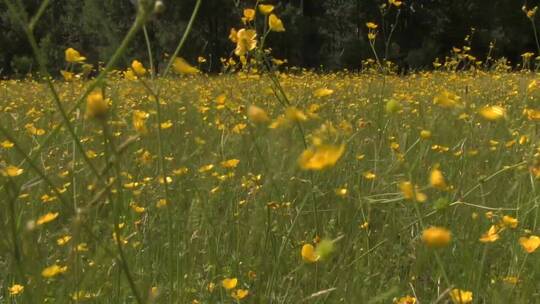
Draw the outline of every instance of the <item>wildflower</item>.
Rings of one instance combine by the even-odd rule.
[[[335,192],[337,196],[342,197],[346,197],[348,193],[348,189],[346,188],[339,188],[341,189],[336,189]]]
[[[134,71],[130,69],[129,69],[125,71],[124,70],[123,75],[124,79],[129,80],[137,80],[138,78]]]
[[[487,120],[492,121],[500,120],[500,119],[504,118],[505,114],[505,110],[503,107],[497,106],[489,106],[481,109],[480,109],[479,113],[481,116]]]
[[[206,58],[202,57],[203,56],[198,56],[197,58],[197,62],[200,64],[206,63],[207,62]]]
[[[258,7],[260,12],[265,15],[269,15],[274,10],[274,6],[269,4],[260,4]]]
[[[59,213],[57,212],[54,213],[50,212],[46,214],[39,217],[37,221],[36,222],[37,225],[41,225],[45,224],[54,220],[58,217]]]
[[[482,235],[482,237],[478,240],[483,243],[493,242],[497,241],[500,237],[498,229],[496,225],[492,225],[488,231]]]
[[[398,0],[388,0],[390,6],[391,5],[392,5],[398,8],[403,4],[403,2]]]
[[[72,81],[74,78],[74,73],[68,71],[62,70],[60,72],[65,81]]]
[[[238,301],[248,296],[249,292],[248,290],[242,289],[237,289],[231,293],[231,297]]]
[[[148,134],[148,130],[146,126],[146,120],[148,119],[149,115],[149,114],[143,111],[137,110],[136,109],[133,113],[132,121],[134,129],[139,133],[142,135]]]
[[[245,22],[250,22],[254,20],[255,19],[256,11],[253,9],[244,9],[243,14],[243,19],[241,19]]]
[[[417,299],[415,297],[408,295],[407,296],[399,298],[394,300],[394,304],[415,304],[417,303]]]
[[[102,93],[99,91],[95,91],[91,93],[87,96],[86,117],[89,118],[103,118],[107,113],[109,105],[107,101],[103,97]]]
[[[305,121],[308,119],[305,113],[299,110],[295,107],[288,107],[285,112],[285,116],[287,120],[292,121],[296,121],[298,122]]]
[[[234,168],[239,164],[240,160],[236,159],[231,159],[229,160],[228,160],[221,162],[221,166],[224,168]]]
[[[160,126],[161,129],[164,130],[171,128],[173,125],[172,121],[168,120],[166,121],[161,123]]]
[[[310,244],[304,244],[301,250],[301,256],[304,261],[310,263],[314,263],[318,261],[320,257],[316,254],[314,246]]]
[[[165,199],[159,199],[156,204],[156,208],[162,208],[167,206],[168,205],[168,201]]]
[[[455,304],[462,304],[471,303],[473,300],[473,294],[471,291],[467,291],[459,289],[454,289],[449,292],[451,298],[454,303]]]
[[[247,29],[242,29],[237,32],[237,46],[235,50],[235,54],[238,56],[243,56],[248,52],[254,50],[257,46],[257,39],[256,41],[257,34],[255,30]]]
[[[537,235],[533,235],[529,237],[523,237],[519,238],[519,242],[523,249],[529,254],[535,252],[540,245],[540,237],[536,236]]]
[[[8,140],[3,140],[5,141],[0,142],[0,146],[5,149],[10,149],[14,147],[14,143]]]
[[[420,135],[421,138],[426,140],[431,138],[432,134],[431,131],[427,130],[421,130]]]
[[[237,43],[237,36],[238,34],[235,28],[231,28],[230,31],[229,37],[228,37],[233,43]]]
[[[372,180],[376,178],[377,177],[374,173],[370,171],[367,171],[362,174],[362,175],[365,179],[370,180]]]
[[[10,165],[5,168],[1,170],[1,172],[3,176],[12,177],[16,177],[22,175],[24,172],[24,170],[15,166],[11,165]]]
[[[56,240],[57,245],[62,246],[66,244],[70,241],[72,237],[68,235],[66,235],[61,237]]]
[[[321,170],[330,167],[334,166],[336,162],[340,159],[343,154],[345,150],[345,145],[343,144],[339,146],[327,145],[322,145],[317,147],[313,147],[306,150],[302,153],[298,161],[300,168],[304,170]]]
[[[237,278],[226,278],[222,281],[222,285],[225,289],[229,290],[232,289],[236,287],[238,282]]]
[[[270,30],[276,32],[285,32],[285,29],[282,20],[278,18],[275,14],[271,14],[268,19],[269,27]]]
[[[133,60],[132,64],[131,65],[132,70],[136,73],[137,76],[144,76],[147,72],[147,70],[146,70],[141,62],[137,60]]]
[[[501,224],[506,227],[514,229],[517,228],[519,222],[517,219],[507,215],[504,215],[502,219],[502,220]]]
[[[437,248],[446,247],[451,241],[451,233],[448,229],[440,227],[432,226],[425,229],[422,234],[422,240],[428,247],[432,247]]]
[[[247,110],[247,115],[250,120],[254,123],[265,123],[269,121],[270,119],[267,114],[266,111],[261,108],[254,105],[250,105]]]
[[[520,281],[519,277],[515,276],[506,276],[508,277],[504,277],[502,280],[504,283],[512,285],[517,285]]]
[[[315,90],[313,93],[315,97],[319,98],[328,96],[333,94],[334,92],[333,90],[326,88],[322,88]]]
[[[366,25],[366,27],[370,30],[376,30],[378,27],[379,26],[375,23],[371,22],[367,22]]]
[[[444,177],[441,170],[440,170],[436,168],[431,171],[430,176],[430,183],[432,187],[441,190],[446,190],[448,186],[447,185]]]
[[[196,68],[192,66],[183,59],[184,58],[178,57],[174,59],[173,64],[173,68],[176,73],[181,74],[194,75],[200,73],[200,71]]]
[[[48,267],[46,267],[41,273],[41,275],[46,278],[54,277],[55,276],[59,274],[61,274],[67,271],[67,266],[60,266],[56,264],[53,265]]]
[[[460,100],[461,98],[457,95],[447,90],[442,90],[439,94],[435,96],[433,100],[434,104],[438,105],[444,108],[452,108],[460,105]]]
[[[86,60],[86,57],[81,56],[79,52],[76,50],[72,48],[69,48],[65,50],[65,60],[70,63],[75,63],[82,62]]]
[[[9,288],[9,293],[11,296],[15,296],[21,294],[24,290],[24,286],[19,284],[14,284],[10,287]]]
[[[36,126],[32,123],[30,123],[25,125],[25,129],[27,130],[29,134],[37,136],[40,136],[45,134],[45,130],[40,128],[34,127]]]
[[[399,188],[401,191],[405,199],[412,200],[418,202],[425,202],[427,199],[427,195],[421,192],[420,193],[419,187],[415,185],[409,181],[404,181],[399,184]]]

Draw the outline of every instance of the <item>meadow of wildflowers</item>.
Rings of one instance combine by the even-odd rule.
[[[540,194],[535,191],[540,185],[540,80],[535,72],[534,55],[524,54],[522,69],[516,70],[502,60],[487,59],[482,63],[471,55],[467,40],[444,61],[434,63],[434,71],[398,76],[393,66],[374,52],[374,59],[363,62],[360,74],[346,71],[322,74],[283,65],[265,46],[265,41],[287,30],[274,6],[264,3],[245,10],[237,28],[231,30],[231,57],[223,60],[223,72],[218,75],[203,74],[196,63],[180,57],[190,25],[160,74],[155,72],[156,63],[137,58],[123,71],[112,69],[123,51],[155,11],[163,9],[161,1],[140,0],[138,17],[114,57],[91,78],[84,50],[65,49],[66,70],[47,72],[31,30],[39,16],[25,17],[16,1],[4,0],[14,16],[18,17],[41,66],[40,78],[0,81],[0,266],[0,303],[540,303]],[[373,47],[379,26],[373,22],[367,24]],[[389,6],[399,7],[402,1],[390,0]],[[524,8],[528,18],[533,18],[535,11]]]

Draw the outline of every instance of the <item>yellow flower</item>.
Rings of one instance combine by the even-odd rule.
[[[250,105],[247,110],[247,115],[250,120],[254,123],[265,123],[269,121],[270,119],[266,112],[266,111],[261,108],[254,105]]]
[[[11,296],[13,296],[21,294],[24,290],[24,286],[19,284],[14,284],[10,287],[9,288],[9,292]]]
[[[183,74],[194,75],[199,73],[200,71],[196,68],[192,66],[188,63],[182,58],[178,57],[174,59],[173,66],[174,71],[179,74]]]
[[[231,293],[231,297],[238,301],[248,296],[249,292],[248,290],[242,289],[237,289]]]
[[[55,276],[59,274],[61,274],[67,271],[67,266],[60,266],[56,264],[53,265],[48,267],[44,269],[43,270],[41,273],[42,276],[46,278],[54,277]]]
[[[427,246],[432,247],[439,248],[447,246],[451,241],[451,232],[445,228],[433,226],[425,229],[422,234],[422,240]]]
[[[533,235],[529,237],[523,237],[519,238],[519,242],[522,247],[527,253],[531,253],[535,252],[540,245],[540,237],[536,236],[537,235]]]
[[[65,81],[72,81],[74,78],[74,73],[68,71],[62,70],[60,72],[63,77]]]
[[[430,139],[432,135],[431,131],[427,130],[421,130],[420,135],[421,138],[424,139]]]
[[[316,254],[314,246],[310,244],[304,244],[301,250],[301,256],[303,260],[310,263],[314,263],[318,261],[320,257]]]
[[[148,119],[149,115],[149,114],[143,111],[137,110],[136,109],[133,113],[132,121],[134,129],[139,133],[143,135],[147,134],[148,130],[146,126],[146,120]]]
[[[371,22],[367,22],[366,25],[367,28],[371,30],[376,30],[378,27],[379,26],[375,23]]]
[[[274,9],[274,6],[269,4],[268,5],[264,4],[260,4],[258,7],[260,12],[265,15],[267,15],[271,13]]]
[[[46,223],[50,222],[54,220],[58,217],[59,213],[57,212],[54,213],[50,212],[46,214],[39,217],[37,221],[36,222],[37,225],[42,225]]]
[[[141,62],[137,60],[133,60],[131,66],[132,70],[136,73],[137,76],[144,76],[147,72],[147,70],[146,70]]]
[[[238,282],[237,278],[226,278],[222,281],[222,285],[225,289],[229,290],[232,289],[236,287]]]
[[[395,304],[415,304],[417,303],[417,299],[415,297],[408,295],[404,297],[402,297],[394,301]]]
[[[109,105],[107,101],[103,97],[102,93],[99,91],[94,91],[87,96],[87,100],[86,115],[87,118],[103,118],[107,113]]]
[[[248,52],[254,50],[257,46],[257,39],[256,41],[257,34],[255,30],[247,29],[242,29],[237,32],[237,46],[235,50],[235,54],[238,56],[243,56]]]
[[[402,1],[394,0],[388,0],[390,5],[392,5],[399,8],[403,3]]]
[[[444,177],[441,170],[437,169],[433,169],[430,174],[430,182],[431,186],[437,189],[441,190],[445,190],[447,189],[447,185]]]
[[[238,34],[235,28],[231,28],[230,31],[229,37],[228,37],[233,43],[237,43],[237,34]]]
[[[10,177],[15,177],[19,176],[24,173],[24,170],[15,166],[11,165],[10,165],[3,169],[2,170],[2,175]]]
[[[473,300],[473,294],[471,291],[467,291],[458,289],[454,289],[449,292],[451,298],[454,303],[455,304],[462,304],[471,303]]]
[[[442,90],[439,94],[435,96],[433,100],[435,104],[440,106],[444,108],[452,108],[460,105],[460,100],[461,98],[457,95],[447,90]]]
[[[123,72],[124,79],[129,80],[137,80],[138,78],[134,71],[130,69],[127,70]]]
[[[221,162],[221,166],[224,168],[234,168],[239,164],[240,160],[236,159],[231,159],[229,160],[228,160]]]
[[[480,242],[484,243],[493,242],[497,241],[500,237],[498,228],[496,225],[492,225],[488,231],[484,234],[483,234],[479,240]]]
[[[3,140],[5,141],[0,142],[0,146],[5,149],[10,149],[14,147],[14,143],[8,140]]]
[[[494,121],[499,120],[505,117],[505,110],[503,107],[499,106],[489,106],[483,108],[479,110],[479,114],[485,119],[490,121]]]
[[[322,88],[315,90],[313,93],[315,97],[319,98],[328,96],[333,94],[334,92],[333,90],[326,88]]]
[[[421,192],[420,193],[419,187],[414,185],[414,184],[409,181],[404,181],[399,184],[399,187],[405,199],[412,200],[418,202],[425,202],[427,199],[427,195]]]
[[[243,20],[245,20],[247,22],[253,21],[255,19],[256,11],[253,9],[244,9],[243,14],[244,15]]]
[[[323,145],[315,147],[310,148],[304,151],[301,155],[298,161],[300,168],[304,170],[321,170],[330,167],[334,166],[336,162],[340,159],[343,154],[345,150],[345,145],[343,144],[339,146],[327,145]]]
[[[81,56],[79,52],[76,50],[72,48],[69,48],[65,50],[65,60],[70,63],[73,63],[82,62],[87,59],[86,58],[86,57]]]
[[[519,222],[518,219],[512,217],[507,215],[504,215],[502,219],[502,225],[506,227],[514,229],[515,228],[517,228]]]
[[[372,180],[376,178],[377,177],[374,173],[370,171],[367,171],[362,174],[364,178],[368,180]]]
[[[270,30],[276,32],[285,32],[285,29],[282,20],[278,18],[275,14],[271,14],[268,21]]]

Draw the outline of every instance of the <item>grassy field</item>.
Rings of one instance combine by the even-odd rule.
[[[0,303],[16,303],[388,303],[540,303],[539,218],[540,137],[538,133],[540,84],[533,73],[438,72],[413,74],[405,77],[350,73],[318,74],[290,71],[275,78],[247,73],[217,76],[199,75],[165,79],[134,81],[110,78],[104,87],[86,99],[87,107],[75,108],[77,99],[88,84],[82,81],[53,82],[71,125],[68,129],[45,83],[14,80],[0,81],[0,165],[1,169],[0,256]],[[90,105],[107,102],[106,110]]]

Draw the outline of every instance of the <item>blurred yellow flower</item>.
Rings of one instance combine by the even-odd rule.
[[[14,284],[10,287],[9,288],[9,293],[11,296],[15,296],[21,294],[24,290],[24,286],[19,284]]]
[[[446,90],[442,90],[439,94],[435,96],[433,100],[434,104],[441,106],[439,107],[448,108],[452,108],[460,105],[460,100],[461,98],[457,95],[445,89]]]
[[[499,233],[499,229],[496,225],[492,225],[489,230],[485,233],[483,234],[479,240],[480,242],[485,243],[493,242],[497,241],[500,237]]]
[[[432,226],[425,229],[422,234],[422,240],[426,245],[430,247],[439,248],[447,246],[451,241],[451,233],[448,229],[441,227]]]
[[[471,291],[467,291],[459,289],[452,289],[449,294],[454,304],[462,304],[471,303],[473,300],[473,294]]]
[[[345,145],[343,144],[339,146],[329,145],[323,145],[315,147],[310,148],[304,151],[300,156],[298,162],[301,169],[306,170],[321,170],[330,167],[334,166],[336,162],[340,159],[343,154],[345,150]]]
[[[199,69],[190,65],[187,61],[180,57],[178,57],[174,59],[173,64],[173,68],[176,73],[181,74],[194,75],[200,73]]]
[[[42,270],[41,275],[46,278],[54,277],[55,276],[59,274],[61,274],[67,271],[67,266],[60,266],[56,264],[53,265],[46,268]]]
[[[229,290],[234,288],[236,287],[238,282],[237,278],[224,278],[226,279],[222,280],[222,285],[225,289]]]
[[[379,27],[378,26],[376,23],[372,22],[367,22],[366,25],[367,28],[371,30],[375,30]]]
[[[519,238],[519,242],[523,249],[528,253],[532,253],[536,251],[540,245],[540,237],[536,236],[537,235],[533,235],[529,237],[521,237]]]
[[[132,70],[136,73],[137,76],[144,76],[147,72],[147,70],[146,70],[141,62],[137,60],[133,60],[131,66]]]
[[[50,222],[56,219],[59,215],[58,211],[54,213],[50,212],[46,214],[39,217],[36,222],[37,225],[42,225]]]
[[[243,299],[249,295],[249,291],[244,289],[237,289],[231,293],[231,297],[238,301],[242,299]]]
[[[334,92],[333,90],[326,88],[319,88],[313,92],[313,95],[318,98],[325,97],[333,94]]]
[[[270,121],[270,119],[266,111],[259,107],[254,105],[250,105],[247,110],[247,115],[250,120],[254,123],[265,123]]]
[[[401,191],[405,199],[410,200],[416,201],[421,203],[426,201],[427,199],[427,195],[421,192],[420,191],[419,187],[413,184],[412,182],[408,181],[404,181],[399,184],[399,188]]]
[[[5,149],[10,149],[14,147],[14,143],[8,140],[3,140],[5,141],[0,142],[0,146]]]
[[[133,111],[132,122],[134,128],[138,133],[142,135],[146,135],[148,132],[148,130],[146,126],[146,120],[148,119],[149,115],[148,113],[143,111],[138,110],[134,110],[136,111]]]
[[[258,7],[260,12],[265,15],[271,14],[274,9],[274,6],[269,4],[260,4]]]
[[[81,56],[79,52],[76,50],[72,48],[69,48],[65,50],[65,60],[70,63],[75,63],[82,62],[87,59],[86,58],[86,57]]]
[[[269,17],[268,21],[269,27],[270,30],[276,32],[285,32],[285,29],[282,20],[278,18],[275,14],[271,14]]]
[[[229,159],[231,160],[222,161],[220,165],[224,168],[235,168],[239,164],[240,160],[236,159]]]
[[[502,219],[502,223],[501,224],[505,227],[511,228],[513,229],[517,228],[519,222],[518,219],[512,217],[507,215],[504,215]]]
[[[415,304],[417,303],[417,299],[415,297],[408,295],[407,296],[399,298],[399,299],[394,300],[394,304]]]
[[[60,72],[65,81],[72,81],[74,78],[74,73],[68,71],[62,70]]]
[[[320,257],[316,254],[314,246],[310,244],[304,244],[301,250],[301,256],[304,261],[310,263],[314,263],[318,261]]]
[[[421,138],[424,139],[430,139],[432,135],[431,131],[427,130],[421,130],[420,135]]]
[[[431,171],[430,176],[430,183],[432,187],[441,190],[445,190],[449,187],[447,185],[444,177],[442,171],[436,168]]]
[[[24,172],[24,170],[15,166],[11,165],[8,166],[1,170],[1,172],[3,176],[12,177],[16,177],[22,175]]]
[[[244,17],[243,18],[244,21],[247,22],[253,21],[255,19],[256,11],[253,9],[244,9],[243,14]]]
[[[86,118],[103,118],[107,113],[109,106],[107,100],[104,99],[102,93],[99,91],[94,91],[87,96],[86,111]]]
[[[490,121],[494,121],[499,120],[505,117],[505,110],[503,107],[497,106],[487,106],[479,110],[479,114],[485,119]]]

